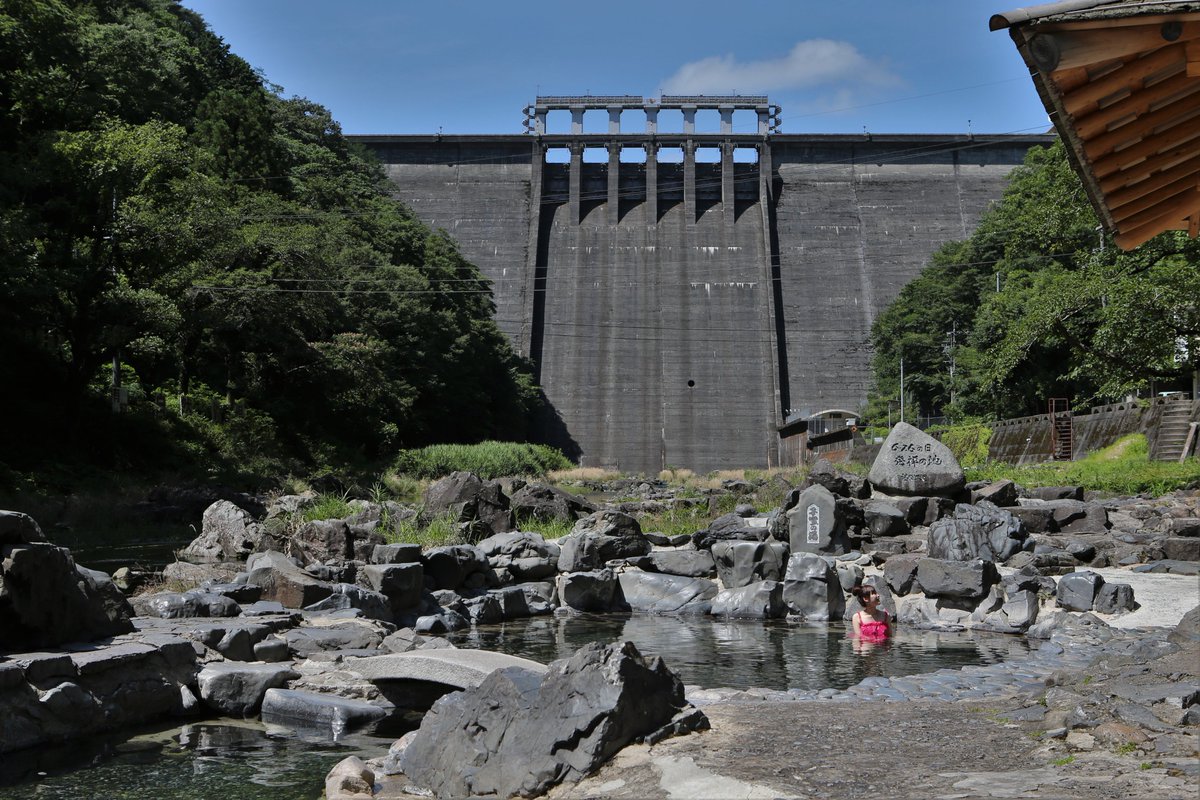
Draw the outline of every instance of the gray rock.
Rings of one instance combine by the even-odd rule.
[[[799,494],[796,505],[786,513],[790,553],[809,552],[823,554],[841,554],[849,551],[849,541],[847,537],[844,514],[833,495],[823,486],[818,485],[807,488]]]
[[[920,585],[917,581],[917,573],[920,557],[913,555],[901,555],[888,558],[883,567],[884,578],[887,584],[894,593],[901,596],[921,591]]]
[[[759,542],[765,540],[770,533],[770,524],[765,528],[750,525],[745,518],[735,513],[730,513],[713,520],[706,529],[698,531],[692,535],[691,540],[694,547],[698,550],[710,551],[716,543],[724,541],[740,541]],[[787,541],[785,535],[783,541]]]
[[[372,557],[375,547],[385,544],[383,536],[372,525],[353,525],[344,520],[322,520],[306,522],[288,541],[287,553],[305,564],[321,563],[331,564],[358,559],[365,560]]]
[[[777,581],[762,581],[751,585],[721,591],[713,598],[711,612],[712,616],[721,617],[765,619],[779,618],[786,614],[787,608],[783,601],[782,594],[783,584]]]
[[[999,581],[999,576],[993,562],[977,559],[967,562],[960,562],[929,558],[921,558],[918,563],[916,579],[927,597],[951,599],[961,601],[978,601],[986,597],[991,586]]]
[[[1200,539],[1193,536],[1184,537],[1180,536],[1175,536],[1162,539],[1162,549],[1165,559],[1179,561],[1200,561]]]
[[[480,539],[512,529],[512,515],[509,498],[505,495],[499,482],[493,481],[484,482],[476,475],[466,472],[454,472],[429,486],[423,496],[424,514],[428,518],[444,515],[449,515],[466,530],[478,533]]]
[[[876,489],[888,494],[952,496],[959,492],[965,484],[965,478],[962,470],[950,449],[932,437],[903,421],[895,425],[884,442],[868,476],[868,480]]]
[[[1025,589],[1004,592],[997,587],[993,587],[989,598],[995,597],[995,602],[989,604],[986,599],[972,615],[973,623],[971,627],[977,630],[1014,634],[1024,633],[1036,622],[1039,609],[1039,600],[1037,591]]]
[[[1049,486],[1045,487],[1036,487],[1026,490],[1030,497],[1046,501],[1066,499],[1075,500],[1082,500],[1083,496],[1083,491],[1081,487],[1077,486]]]
[[[874,501],[867,504],[864,513],[866,524],[866,532],[872,537],[889,537],[909,534],[910,529],[906,513],[892,503],[883,501]]]
[[[1103,533],[1108,529],[1107,510],[1098,503],[1091,503],[1065,499],[1048,501],[1044,504],[1052,511],[1052,532],[1075,533]]]
[[[179,553],[180,557],[188,561],[201,563],[214,562],[243,561],[256,551],[264,549],[264,529],[247,511],[226,500],[218,500],[210,505],[203,513],[201,533]]]
[[[288,642],[284,639],[276,637],[270,637],[253,644],[253,660],[271,663],[283,662],[289,660],[290,652]]]
[[[333,592],[332,584],[318,579],[297,566],[284,554],[272,551],[254,554],[247,562],[248,581],[262,587],[262,599],[278,601],[288,608],[302,608],[321,601]]]
[[[842,618],[845,608],[845,599],[836,570],[824,557],[810,553],[796,553],[788,559],[781,597],[789,612],[808,620],[834,620]]]
[[[660,532],[652,532],[644,532],[644,536],[655,546],[668,547],[679,547],[691,542],[692,534],[677,534],[670,536]]]
[[[848,593],[852,587],[861,584],[863,580],[864,574],[863,568],[856,563],[838,560],[835,565],[837,571],[839,582],[844,593]]]
[[[306,658],[323,651],[356,650],[371,650],[377,648],[383,639],[382,633],[369,626],[351,622],[319,627],[302,627],[288,630],[283,634],[293,655],[299,658]]]
[[[953,518],[939,520],[930,527],[928,538],[928,552],[930,557],[948,560],[969,560],[978,558],[995,561],[1004,561],[1022,549],[1027,535],[1023,521],[1007,511],[985,501],[975,505],[961,504],[955,509]]]
[[[597,511],[596,506],[584,498],[555,487],[538,484],[527,484],[513,494],[510,501],[514,520],[517,525],[528,520],[546,521],[559,520],[572,521]]]
[[[477,547],[469,545],[452,545],[432,548],[424,553],[423,560],[425,574],[431,578],[435,588],[455,590],[467,584],[473,574],[485,574],[490,568],[487,556]]]
[[[652,551],[652,545],[641,533],[639,528],[624,525],[604,524],[605,520],[596,521],[601,515],[614,514],[623,517],[637,525],[636,520],[618,512],[601,512],[578,521],[573,532],[559,541],[560,551],[558,566],[559,572],[575,572],[601,569],[610,561],[643,556]],[[603,531],[620,532],[616,536]],[[611,517],[606,522],[613,522]]]
[[[1103,577],[1096,573],[1088,571],[1070,573],[1061,577],[1058,583],[1056,605],[1067,610],[1080,612],[1091,611],[1099,591],[1104,582]]]
[[[37,542],[45,542],[46,539],[37,522],[29,515],[21,512],[0,510],[0,546],[14,544],[23,544]]]
[[[324,729],[330,731],[335,739],[343,733],[372,728],[387,717],[390,709],[373,703],[304,691],[272,688],[265,692],[261,708],[261,718],[264,723]]]
[[[455,649],[454,645],[444,638],[438,637],[423,636],[410,628],[402,628],[384,638],[379,647],[391,653],[402,653],[416,650],[437,649]]]
[[[1119,614],[1134,610],[1138,607],[1134,597],[1134,591],[1132,585],[1104,582],[1097,591],[1092,610],[1099,613],[1110,614]]]
[[[558,783],[575,783],[632,741],[668,724],[685,706],[682,683],[656,658],[647,663],[630,643],[616,645],[587,644],[568,659],[554,663],[546,676],[514,668],[491,673],[478,688],[443,696],[423,719],[419,732],[400,756],[400,768],[413,782],[440,797],[539,795]]]
[[[986,501],[1001,507],[1018,505],[1018,487],[1012,480],[1003,479],[988,484],[972,492],[972,504],[981,501]]]
[[[509,586],[498,589],[490,590],[488,594],[495,598],[500,608],[503,620],[510,620],[529,617],[533,615],[528,599],[523,589],[519,586]]]
[[[572,534],[584,534],[588,533],[616,537],[628,537],[637,538],[642,536],[640,525],[634,517],[620,512],[612,511],[599,511],[578,520],[572,530]]]
[[[659,573],[688,577],[707,577],[715,574],[716,566],[712,555],[709,551],[700,550],[682,549],[680,550],[651,552],[645,559],[648,563],[646,568]]]
[[[371,564],[398,564],[419,563],[421,555],[421,548],[419,544],[411,543],[398,543],[396,544],[381,544],[374,546],[370,559]]]
[[[712,557],[722,584],[727,588],[739,588],[762,580],[779,581],[783,576],[789,551],[785,544],[777,542],[756,542],[724,541],[715,543],[712,547]]]
[[[556,582],[558,600],[560,605],[580,611],[608,611],[613,609],[618,580],[612,570],[606,570],[566,573],[558,575]]]
[[[479,542],[478,546],[484,553],[493,569],[506,569],[518,581],[536,580],[553,576],[558,570],[558,562],[561,551],[560,544],[548,542],[539,534],[527,532],[511,532],[494,535]]]
[[[357,609],[367,618],[389,622],[394,618],[388,597],[382,593],[347,583],[333,584],[331,595],[314,604],[304,608],[308,611],[333,611],[349,609]]]
[[[243,717],[252,715],[258,710],[268,689],[283,687],[287,681],[297,679],[300,675],[286,666],[270,664],[253,664],[230,662],[219,662],[206,665],[199,674],[197,680],[201,698],[208,707],[224,715],[232,717]]]
[[[133,599],[133,606],[138,615],[168,619],[177,619],[207,617],[233,617],[242,614],[241,606],[228,597],[217,594],[190,591],[183,593],[164,592],[139,596]]]
[[[424,587],[424,567],[419,563],[386,563],[365,565],[360,572],[360,580],[366,583],[369,588],[384,595],[387,599],[393,613],[400,612],[414,608],[419,605]]]
[[[473,625],[480,625],[493,624],[505,620],[504,609],[499,598],[489,593],[464,599],[463,604],[466,609],[466,615]]]
[[[823,486],[836,496],[863,499],[870,497],[871,487],[867,480],[855,474],[838,469],[827,459],[819,458],[810,470],[805,483],[799,488],[804,489],[811,485],[819,485]]]
[[[227,597],[240,605],[256,602],[261,598],[261,588],[254,584],[242,583],[218,583],[206,582],[197,587],[201,593],[216,594]]]
[[[717,584],[704,578],[652,573],[635,570],[618,573],[619,590],[624,604],[635,611],[663,614],[706,614],[710,611],[713,599],[718,593]]]

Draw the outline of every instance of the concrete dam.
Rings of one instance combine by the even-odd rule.
[[[429,225],[446,230],[493,284],[498,323],[519,351],[531,359],[549,404],[533,438],[559,447],[583,465],[653,473],[672,466],[707,472],[723,468],[778,466],[793,460],[780,437],[779,427],[834,408],[857,413],[870,389],[870,325],[940,244],[969,236],[981,213],[1002,195],[1008,173],[1032,146],[1051,143],[1047,135],[803,135],[778,132],[779,109],[763,97],[586,97],[540,97],[526,111],[526,133],[507,135],[405,135],[351,136],[377,154],[394,184],[394,194]],[[608,117],[600,132],[586,129],[585,114]],[[569,128],[551,133],[548,121],[570,114]]]

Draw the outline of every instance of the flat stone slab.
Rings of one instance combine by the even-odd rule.
[[[547,670],[546,665],[527,659],[500,653],[467,649],[417,651],[345,660],[345,668],[356,673],[373,682],[397,680],[418,680],[454,686],[461,689],[473,688],[479,685],[487,675],[496,670],[515,666],[543,675]]]

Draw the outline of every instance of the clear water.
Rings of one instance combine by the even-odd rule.
[[[803,625],[784,622],[728,621],[623,614],[585,615],[570,617],[541,617],[478,628],[451,636],[457,646],[495,650],[547,662],[570,655],[587,641],[632,641],[645,656],[660,655],[686,684],[704,687],[843,688],[872,675],[897,676],[999,661],[1028,650],[1023,640],[1013,637],[900,630],[886,643],[866,649],[846,636],[842,625]],[[0,755],[0,800],[103,798],[118,800],[301,800],[321,797],[325,775],[334,764],[351,754],[367,758],[384,754],[394,737],[350,736],[335,742],[326,736],[231,719],[159,728]]]
[[[748,620],[727,621],[638,614],[585,614],[574,617],[538,617],[476,628],[448,636],[457,646],[499,651],[547,663],[570,655],[587,642],[632,641],[644,656],[660,656],[685,684],[703,687],[797,689],[846,688],[869,676],[899,676],[1001,661],[1029,650],[1026,642],[1018,637],[964,633],[939,633],[898,628],[894,636],[879,645],[864,644],[846,636],[845,626]]]

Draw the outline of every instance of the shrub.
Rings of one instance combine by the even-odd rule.
[[[341,495],[321,494],[316,502],[302,511],[302,518],[305,522],[322,520],[343,519],[354,513],[348,502],[348,495]]]
[[[417,478],[438,478],[455,471],[470,471],[485,479],[514,475],[543,476],[549,471],[568,469],[573,465],[561,452],[549,446],[524,443],[487,441],[477,444],[442,444],[400,451],[394,464],[395,471]]]
[[[992,430],[989,426],[981,424],[973,424],[949,427],[940,432],[940,441],[949,448],[962,467],[979,465],[988,461],[990,439],[992,435]]]

